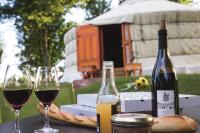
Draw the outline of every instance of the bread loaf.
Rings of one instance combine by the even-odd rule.
[[[49,109],[48,115],[52,118],[54,118],[54,119],[66,122],[78,125],[81,125],[91,127],[96,127],[96,118],[92,117],[81,116],[77,115],[73,115],[72,113],[64,112],[60,111],[58,107],[54,104],[51,104],[50,108]],[[44,107],[42,103],[41,103],[37,105],[37,108],[40,113],[44,114]]]
[[[153,133],[195,133],[193,132],[197,131],[197,123],[192,119],[188,117],[184,116],[166,116],[164,117],[154,118],[154,125],[153,123],[152,129]]]
[[[194,133],[196,130],[197,132],[197,123],[192,119],[188,117],[184,116],[166,116],[164,117],[154,118],[154,122],[152,128],[152,132],[155,133]],[[96,117],[91,117],[75,115],[69,112],[63,112],[54,104],[53,103],[50,107],[48,114],[50,117],[58,120],[74,124],[79,125],[81,125],[91,127],[96,127],[96,123],[97,123]],[[37,107],[38,111],[44,114],[44,107],[42,103],[41,103],[37,105]]]

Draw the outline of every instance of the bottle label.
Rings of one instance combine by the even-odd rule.
[[[116,113],[117,106],[116,103],[98,103],[96,108],[97,110],[97,130],[96,128],[97,133],[112,133],[111,118],[113,114],[117,114]]]
[[[158,90],[157,93],[157,113],[158,117],[162,116],[175,115],[175,104],[174,106],[175,102],[174,95],[174,90]]]

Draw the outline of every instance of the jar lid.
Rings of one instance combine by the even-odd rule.
[[[147,125],[152,124],[153,120],[153,118],[149,115],[145,114],[131,113],[127,113],[125,114],[116,114],[112,116],[112,121],[113,123],[126,124],[131,124],[136,125],[140,124],[143,125]]]

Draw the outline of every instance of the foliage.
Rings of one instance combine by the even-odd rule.
[[[184,4],[187,4],[192,2],[192,0],[169,0],[171,1]]]
[[[59,60],[63,58],[64,47],[63,36],[71,27],[77,25],[71,21],[66,25],[65,25],[63,16],[73,7],[77,7],[77,3],[80,3],[81,7],[85,9],[87,15],[86,19],[91,19],[111,9],[110,8],[111,0],[47,0],[33,0],[29,1],[25,0],[9,0],[0,2],[0,18],[11,18],[15,20],[15,24],[19,34],[19,47],[23,50],[17,54],[19,55],[23,64],[29,64],[34,66],[43,65],[54,65]]]
[[[36,30],[33,29],[33,34],[31,34],[30,39],[26,39],[24,42],[23,47],[26,47],[21,51],[21,55],[25,56],[27,58],[21,58],[21,59],[23,62],[23,64],[30,64],[36,66],[42,65],[46,65],[44,62],[45,59],[46,61],[46,57],[43,55],[44,49],[42,46],[44,44],[39,42],[43,39],[43,35],[40,31]],[[51,63],[49,64],[54,64],[59,60],[57,59],[62,59],[64,55],[63,53],[65,46],[63,40],[64,35],[68,30],[69,29],[75,25],[75,23],[71,22],[67,24],[57,24],[55,23],[54,26],[56,27],[55,25],[59,25],[60,29],[56,28],[51,30],[50,28],[49,31],[50,32],[48,38],[49,41],[48,42],[52,44],[48,46],[48,49],[50,56]],[[41,37],[41,39],[36,39],[39,37]]]
[[[0,16],[2,18],[12,18],[15,20],[15,24],[20,36],[19,41],[21,45],[18,46],[22,48],[21,54],[20,52],[22,62],[25,64],[38,65],[51,65],[55,64],[58,60],[62,58],[64,49],[63,38],[64,33],[70,28],[76,24],[71,22],[65,25],[63,16],[68,12],[71,7],[75,4],[76,0],[47,0],[33,0],[29,1],[25,0],[7,0],[7,2],[3,4],[0,4],[1,8],[0,7],[0,12],[2,12]]]
[[[110,8],[112,0],[87,0],[87,1],[81,4],[81,6],[84,10],[85,8],[86,14],[86,20],[89,20],[94,18],[110,10],[112,8]]]

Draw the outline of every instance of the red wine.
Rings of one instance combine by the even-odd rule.
[[[159,47],[158,54],[155,66],[154,67],[152,75],[152,115],[156,117],[163,116],[179,114],[179,100],[178,93],[177,80],[177,76],[175,70],[171,61],[167,46],[167,38],[166,21],[162,20],[161,22],[160,29],[158,32],[159,38]]]
[[[22,90],[4,90],[3,92],[4,96],[10,105],[16,110],[20,110],[22,108],[23,104],[25,104],[28,99],[30,96],[32,92],[32,90],[30,89],[24,89]]]
[[[43,104],[45,106],[50,106],[52,101],[55,99],[58,93],[58,90],[54,89],[56,90],[41,90],[35,91],[35,93],[38,98]]]

